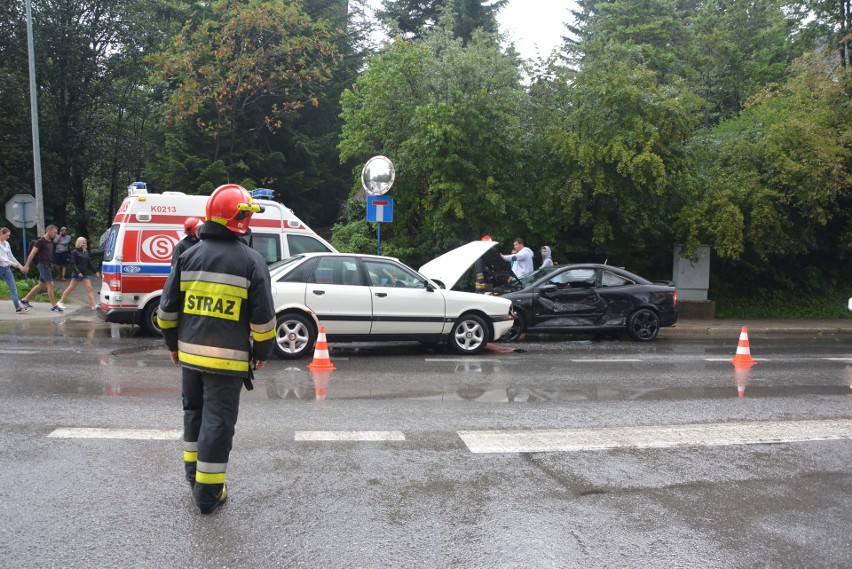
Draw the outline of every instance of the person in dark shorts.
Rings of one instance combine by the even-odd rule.
[[[20,301],[22,305],[28,308],[32,307],[30,300],[46,287],[49,299],[52,306],[51,311],[57,313],[63,313],[62,308],[57,305],[54,290],[54,282],[52,272],[52,267],[54,252],[53,238],[59,233],[57,227],[52,224],[46,227],[45,235],[36,240],[23,268],[24,274],[28,271],[33,259],[37,257],[37,264],[39,275],[39,282]]]

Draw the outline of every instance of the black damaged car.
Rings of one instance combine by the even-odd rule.
[[[670,282],[652,282],[625,269],[604,264],[586,263],[559,265],[538,270],[520,279],[515,278],[505,261],[492,249],[497,243],[478,241],[459,247],[421,267],[420,272],[442,286],[499,295],[512,300],[516,314],[514,325],[502,338],[506,340],[517,340],[523,333],[625,333],[635,341],[646,342],[655,340],[661,327],[675,326],[678,318],[676,287]]]

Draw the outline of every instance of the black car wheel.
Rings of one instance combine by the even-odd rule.
[[[500,339],[507,342],[513,342],[518,341],[525,330],[525,324],[522,316],[516,313],[514,319],[512,327],[507,332],[503,334]]]
[[[274,349],[275,353],[282,359],[298,359],[304,356],[315,343],[317,334],[312,323],[308,317],[297,313],[285,313],[278,316]]]
[[[628,318],[627,333],[633,341],[647,342],[655,339],[660,329],[660,317],[652,310],[644,308],[636,311]]]
[[[480,353],[485,349],[489,339],[490,332],[487,324],[482,318],[474,314],[464,314],[456,322],[448,339],[448,343],[451,350],[457,354],[468,355],[472,355]]]

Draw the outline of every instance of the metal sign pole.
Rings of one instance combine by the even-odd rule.
[[[381,255],[381,223],[377,221],[377,255]]]
[[[26,236],[26,223],[23,223],[22,233],[23,253],[22,255],[26,262],[27,257]],[[22,211],[22,219],[26,221],[26,203],[21,203]]]

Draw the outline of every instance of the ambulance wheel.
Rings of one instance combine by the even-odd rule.
[[[159,305],[159,298],[156,298],[148,303],[143,311],[143,317],[141,325],[145,331],[153,335],[162,335],[162,331],[157,322],[157,313]]]
[[[313,348],[317,335],[313,323],[308,317],[302,314],[291,312],[278,315],[274,348],[276,355],[283,359],[298,359],[304,357]]]

